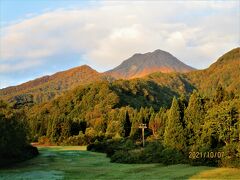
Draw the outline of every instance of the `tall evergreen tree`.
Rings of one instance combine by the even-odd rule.
[[[179,150],[184,150],[186,146],[186,136],[182,121],[181,120],[181,112],[180,108],[179,103],[175,97],[174,96],[170,110],[168,112],[168,119],[167,119],[165,131],[164,136],[164,143],[167,147]]]
[[[204,118],[206,113],[204,106],[204,99],[199,95],[197,91],[194,91],[189,100],[189,104],[185,111],[185,113],[184,118],[186,123],[187,129],[187,133],[189,141],[188,142],[190,146],[197,143],[197,140],[200,138],[201,134],[201,129],[204,122]]]
[[[186,128],[186,123],[184,118],[184,114],[186,109],[188,105],[187,97],[183,94],[182,94],[178,100],[178,102],[180,110],[180,121],[181,121],[184,128]]]
[[[131,124],[129,114],[127,110],[125,114],[124,129],[125,133],[125,137],[128,137],[130,135],[131,129]]]

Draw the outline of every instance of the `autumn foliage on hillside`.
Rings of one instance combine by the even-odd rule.
[[[45,76],[32,81],[27,82],[17,86],[10,87],[0,90],[0,96],[5,100],[7,100],[18,105],[27,105],[25,104],[31,105],[37,103],[45,102],[50,100],[66,91],[78,86],[82,84],[86,84],[103,79],[102,75],[88,66],[84,65],[84,66],[77,67],[66,71],[60,72],[50,76]]]
[[[115,80],[108,77],[104,77],[92,70],[89,76],[89,68],[85,67],[80,71],[76,69],[51,76],[52,80],[44,79],[41,84],[36,81],[27,83],[17,87],[1,90],[1,96],[10,98],[10,103],[15,109],[22,110],[29,128],[28,136],[31,140],[49,144],[64,145],[89,145],[89,150],[93,150],[107,153],[112,162],[137,163],[145,163],[158,162],[170,164],[181,163],[190,163],[194,165],[206,165],[239,167],[240,157],[240,90],[239,83],[240,71],[239,47],[224,55],[215,63],[207,69],[188,73],[172,73],[166,74],[157,72],[142,78],[127,80]],[[211,152],[221,152],[224,156],[212,158],[207,157],[195,158],[189,157],[189,152],[198,152],[206,155]],[[145,137],[147,142],[145,148],[141,147],[142,136],[139,127],[141,123],[146,124]],[[32,86],[28,89],[20,90],[24,87]],[[79,77],[86,78],[80,81]],[[18,89],[20,94],[15,94]],[[48,93],[54,93],[51,97]]]
[[[187,79],[199,90],[206,93],[210,93],[214,91],[218,85],[220,85],[224,87],[227,91],[231,91],[235,92],[239,94],[240,90],[240,48],[235,48],[222,56],[214,63],[208,68],[204,70],[196,71],[186,74]]]

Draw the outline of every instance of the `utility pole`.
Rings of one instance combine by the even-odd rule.
[[[142,123],[143,124],[138,125],[140,126],[138,127],[142,129],[142,136],[143,144],[143,148],[145,146],[144,135],[144,129],[148,128],[147,127],[147,125]]]

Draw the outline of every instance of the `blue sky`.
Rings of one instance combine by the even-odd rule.
[[[185,63],[199,69],[207,68],[212,63],[221,55],[235,47],[239,46],[240,8],[240,1],[130,1],[104,1],[38,0],[0,0],[0,88],[18,84],[45,75],[50,74],[73,67],[85,64],[89,65],[100,72],[108,70],[116,66],[135,53],[144,53],[158,49],[166,50],[171,53]]]
[[[66,8],[77,7],[82,8],[87,7],[93,3],[93,2],[88,1],[84,0],[81,1],[77,0],[0,0],[0,10],[1,25],[3,21],[4,22],[7,23],[17,21],[26,18],[26,16],[31,15],[42,13],[44,12],[53,10],[57,8]]]

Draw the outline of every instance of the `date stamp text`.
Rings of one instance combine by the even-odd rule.
[[[214,152],[213,151],[209,152],[201,152],[195,151],[197,152],[192,151],[190,152],[189,153],[189,159],[199,159],[204,158],[205,160],[205,158],[209,159],[222,158],[224,157],[224,152],[216,152],[218,151]]]

